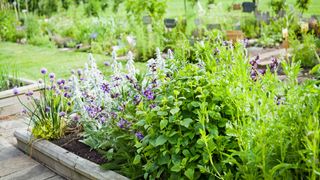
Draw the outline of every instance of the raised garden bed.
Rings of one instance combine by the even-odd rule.
[[[81,157],[65,149],[58,146],[53,143],[46,140],[35,139],[28,130],[19,130],[14,133],[14,135],[17,139],[17,144],[18,148],[38,161],[44,164],[49,168],[58,174],[68,179],[80,180],[85,179],[123,180],[129,179],[115,172],[111,171],[107,171],[101,170],[99,165],[95,163]]]
[[[9,90],[1,91],[0,94],[0,117],[3,116],[7,116],[19,113],[22,109],[22,107],[17,98],[15,94],[14,96],[12,89],[7,89]],[[18,92],[17,96],[21,96],[21,100],[25,100],[24,94],[28,92],[29,91],[36,91],[40,89],[41,89],[40,85],[37,83],[33,81],[25,79],[21,79],[21,78],[17,80],[24,86],[22,86],[17,88]]]

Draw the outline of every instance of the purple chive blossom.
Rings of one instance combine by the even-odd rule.
[[[55,74],[54,73],[50,73],[49,76],[50,79],[54,79],[55,78]]]
[[[140,132],[136,132],[135,135],[139,140],[142,140],[144,137],[142,133]]]
[[[149,88],[143,92],[144,96],[147,97],[148,100],[154,100],[155,98],[154,94],[150,88]]]
[[[62,111],[60,112],[59,113],[59,117],[63,117],[67,114],[66,113]]]
[[[106,83],[104,83],[101,85],[101,89],[106,93],[109,93],[110,91],[110,85]]]
[[[71,102],[67,102],[67,105],[70,106],[71,106]]]
[[[42,68],[40,72],[42,73],[40,74],[46,74],[47,73],[47,69],[46,68]]]
[[[29,90],[26,94],[26,96],[32,96],[33,95],[33,91],[31,91]]]
[[[13,90],[12,90],[14,95],[18,95],[19,93],[18,88],[16,87],[14,87]]]
[[[83,70],[79,69],[78,68],[77,73],[80,77],[82,75],[82,71]]]
[[[110,66],[110,63],[106,61],[104,63],[105,66]]]
[[[50,112],[50,109],[52,109],[48,106],[45,107],[45,111],[46,113]]]

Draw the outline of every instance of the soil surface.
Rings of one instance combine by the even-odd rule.
[[[52,141],[52,143],[53,143],[75,154],[81,157],[91,161],[100,165],[106,163],[107,161],[99,152],[95,150],[90,150],[92,149],[88,146],[79,141],[82,138],[75,134],[69,134],[62,138],[61,139]]]

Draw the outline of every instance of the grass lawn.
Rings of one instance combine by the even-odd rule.
[[[69,77],[70,73],[72,69],[76,69],[84,66],[87,61],[88,53],[64,51],[54,48],[39,47],[35,46],[27,45],[20,45],[15,43],[5,42],[0,42],[0,68],[6,65],[14,69],[18,72],[18,76],[29,79],[36,80],[42,77],[39,70],[43,67],[47,68],[49,72],[54,72],[58,78],[60,77],[65,78]],[[94,57],[96,60],[100,69],[104,74],[108,75],[112,72],[110,67],[105,67],[103,63],[106,61],[110,62],[111,58],[107,56],[99,55],[95,54]],[[136,63],[136,67],[141,70],[144,69],[145,65],[144,63]]]

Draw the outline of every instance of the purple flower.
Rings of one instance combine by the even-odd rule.
[[[54,79],[55,78],[55,74],[54,73],[50,73],[49,76],[50,79]]]
[[[18,95],[19,93],[18,88],[16,87],[14,87],[13,90],[12,90],[14,95]]]
[[[258,69],[258,72],[262,75],[264,75],[266,72],[266,70],[264,69]]]
[[[61,86],[65,84],[65,80],[63,79],[59,79],[57,82],[58,85]]]
[[[78,69],[77,72],[80,77],[82,74],[82,70],[80,69]]]
[[[62,111],[60,112],[59,113],[59,117],[63,117],[67,114],[66,113]]]
[[[103,83],[101,86],[102,90],[106,93],[109,93],[110,91],[110,85],[106,83]]]
[[[71,102],[67,102],[67,105],[70,106],[71,106]]]
[[[271,64],[270,63],[270,68],[271,72],[275,72],[279,64],[278,60],[274,57],[272,57]]]
[[[120,129],[128,128],[132,125],[126,120],[122,118],[121,118],[119,122],[117,123],[118,127],[122,128]]]
[[[156,107],[158,105],[154,104],[150,104],[149,107],[152,109]]]
[[[116,117],[117,119],[117,114],[114,112],[109,113],[111,114],[111,117],[115,119]]]
[[[46,74],[47,73],[47,69],[46,68],[42,68],[40,72],[43,74]]]
[[[103,115],[101,118],[100,116],[100,121],[102,124],[105,123],[106,119]]]
[[[136,132],[135,135],[139,140],[142,140],[144,137],[142,133],[140,132]]]
[[[23,109],[22,112],[24,114],[26,114],[27,113],[26,109]]]
[[[120,94],[118,93],[113,93],[112,95],[111,93],[111,98],[116,98],[120,96]]]
[[[74,114],[70,115],[70,116],[73,121],[78,121],[80,118],[81,117],[77,114]]]
[[[255,70],[251,70],[251,72],[250,77],[253,79],[251,80],[256,80],[256,78],[257,74]]]
[[[29,90],[26,94],[26,96],[32,96],[33,95],[33,91],[31,91]]]
[[[95,33],[90,34],[90,38],[92,39],[96,39],[98,35],[99,34],[95,32]]]
[[[141,97],[139,95],[135,95],[133,101],[135,105],[139,104],[141,100]]]
[[[155,98],[154,94],[150,88],[149,88],[143,92],[144,96],[147,97],[148,100],[154,100]]]
[[[45,111],[46,113],[50,112],[50,109],[52,109],[48,106],[45,107]]]
[[[104,63],[105,66],[110,66],[110,63],[106,61]]]

